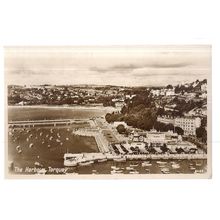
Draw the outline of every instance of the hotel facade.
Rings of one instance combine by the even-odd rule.
[[[159,116],[158,115],[157,121],[160,122],[167,124],[172,124],[176,127],[179,127],[183,129],[184,133],[184,135],[196,135],[196,129],[200,127],[201,125],[201,119],[198,117],[182,117],[172,118],[164,116],[163,117]]]

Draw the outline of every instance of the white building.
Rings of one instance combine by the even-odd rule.
[[[134,94],[132,95],[126,95],[125,98],[127,99],[131,99],[137,95]]]
[[[159,96],[160,94],[160,90],[159,89],[153,90],[152,88],[151,93],[153,96]]]
[[[158,132],[155,130],[151,130],[151,131],[147,133],[147,142],[150,143],[157,143],[164,144],[166,142],[165,137],[165,133],[163,132]]]
[[[187,135],[196,135],[196,128],[200,127],[201,125],[201,119],[198,117],[195,118],[191,117],[177,117],[179,118],[175,118],[174,122],[174,126],[177,127],[179,127],[183,129],[184,130],[184,134]]]
[[[144,144],[147,144],[147,146],[159,147],[164,146],[164,144],[168,146],[169,145],[173,145],[177,146],[179,144],[177,143],[182,143],[182,136],[177,134],[172,131],[163,132],[159,132],[154,129],[153,129],[148,132],[135,132],[131,138],[131,142],[129,146],[132,147],[139,147],[139,149],[144,149],[146,145]]]
[[[174,124],[174,118],[173,117],[165,116],[158,116],[157,119],[157,121],[165,124]]]
[[[175,93],[174,89],[167,89],[166,92],[166,96],[174,96],[175,94]]]
[[[134,148],[138,147],[140,150],[144,150],[145,148],[145,143],[143,142],[133,142],[130,144],[130,148],[133,147]]]
[[[121,101],[117,101],[116,103],[115,101],[115,107],[119,109],[124,108],[122,107],[126,104],[125,103]]]
[[[164,106],[164,110],[167,111],[176,111],[176,112],[179,110],[175,109],[176,105],[177,104],[171,104],[173,105],[169,104],[168,106],[168,104]]]
[[[153,129],[148,132],[147,131],[145,142],[149,144],[152,144],[158,146],[162,146],[164,144],[175,143],[175,144],[180,141],[182,141],[182,137],[176,133],[175,133],[172,131],[163,132],[159,132],[154,129]]]
[[[163,117],[159,116],[157,117],[157,121],[166,124],[172,124],[176,127],[179,127],[183,129],[185,135],[196,135],[196,128],[199,128],[201,125],[201,119],[198,117],[182,117],[172,118],[164,116]]]

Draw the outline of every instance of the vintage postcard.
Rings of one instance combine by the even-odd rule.
[[[5,47],[5,116],[6,143],[5,150],[5,170],[7,178],[211,178],[211,45],[147,45],[145,46],[112,46],[100,47],[90,46],[74,47],[70,46],[44,47]]]

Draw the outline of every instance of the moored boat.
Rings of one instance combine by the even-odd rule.
[[[113,170],[112,169],[111,174],[120,174],[124,171],[120,170]]]
[[[120,158],[114,158],[113,160],[116,162],[125,162],[126,160],[126,158],[122,157]]]
[[[157,164],[160,164],[163,165],[168,163],[165,161],[156,161]]]
[[[180,167],[180,165],[176,163],[174,163],[171,165],[173,169],[179,169]]]
[[[134,169],[133,167],[126,167],[126,170],[131,171],[135,170]]]
[[[137,163],[135,164],[130,164],[131,167],[136,167],[140,164]]]
[[[64,166],[70,167],[68,166],[73,167],[74,167],[78,165],[77,161],[75,160],[67,159],[65,160],[64,161]]]
[[[168,168],[162,168],[161,171],[163,174],[169,174],[170,172]]]
[[[120,170],[120,168],[115,166],[111,166],[111,169],[115,170],[117,170],[115,171]]]
[[[144,162],[142,163],[142,167],[145,167],[152,166],[151,162],[150,164],[149,161]]]
[[[94,161],[86,161],[84,162],[79,162],[79,165],[82,166],[88,166],[94,163]]]
[[[200,162],[196,162],[196,166],[202,166],[202,163]]]
[[[103,162],[107,161],[107,158],[103,158],[103,159],[96,160],[99,162]]]
[[[139,174],[139,172],[137,171],[130,171],[129,174]]]

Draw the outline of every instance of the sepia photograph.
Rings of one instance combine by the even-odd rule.
[[[7,178],[154,178],[211,178],[211,51],[211,45],[147,45],[143,46],[40,46],[17,47],[9,46],[4,48],[5,66],[5,132],[6,137],[5,170]]]

